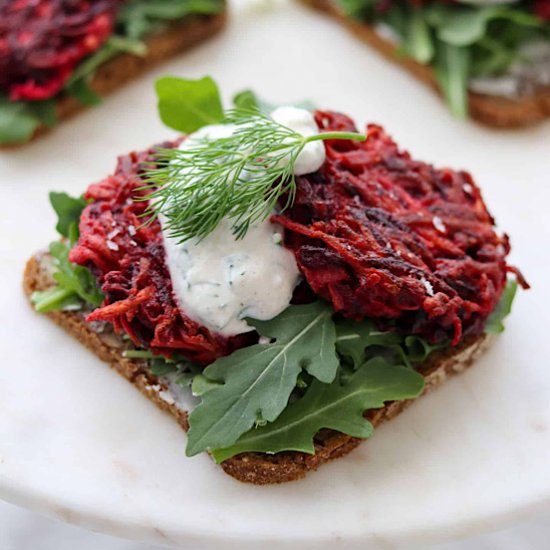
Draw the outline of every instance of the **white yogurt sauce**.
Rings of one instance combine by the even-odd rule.
[[[318,134],[319,132],[312,113],[304,109],[290,106],[281,106],[271,113],[271,117],[278,123],[291,129],[307,137]],[[307,144],[298,156],[294,166],[294,175],[302,175],[315,172],[324,164],[326,156],[325,147],[323,141],[315,141]]]
[[[164,233],[164,242],[167,263],[178,307],[189,317],[209,329],[222,335],[229,336],[253,330],[243,318],[248,317],[261,320],[268,320],[279,314],[288,306],[300,276],[293,253],[280,244],[282,240],[282,228],[268,220],[251,226],[243,239],[235,240],[231,230],[231,221],[225,218],[215,230],[201,240],[193,239],[181,244]],[[308,111],[292,107],[280,107],[272,113],[272,117],[278,122],[306,136],[319,132],[312,114]],[[294,166],[294,174],[299,175],[317,171],[325,161],[325,149],[322,140],[305,145]],[[182,143],[180,148],[185,148],[198,139],[228,137],[234,130],[232,126],[215,125],[202,128]]]

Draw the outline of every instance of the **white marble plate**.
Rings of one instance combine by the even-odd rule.
[[[0,372],[0,497],[86,527],[115,534],[192,549],[252,549],[267,546],[271,549],[365,548],[368,543],[384,549],[401,540],[422,542],[462,535],[514,517],[550,500],[550,452],[549,281],[550,124],[518,132],[498,132],[455,120],[427,89],[384,61],[324,18],[292,4],[256,5],[239,3],[234,8],[232,22],[224,35],[129,86],[99,108],[86,113],[27,148],[0,155],[1,212],[0,217],[0,338],[2,357]],[[170,417],[160,412],[127,383],[46,319],[32,313],[19,288],[25,258],[55,237],[53,217],[45,197],[50,189],[80,193],[88,183],[99,179],[113,169],[116,153],[146,146],[171,135],[156,119],[152,77],[168,73],[190,76],[215,75],[228,95],[248,85],[275,102],[311,98],[318,104],[349,112],[358,121],[379,121],[416,157],[473,171],[500,225],[513,236],[513,262],[522,268],[534,289],[520,294],[506,332],[477,366],[378,430],[374,438],[353,453],[296,483],[269,487],[244,486],[226,475],[205,456],[188,459],[184,457],[185,435]]]

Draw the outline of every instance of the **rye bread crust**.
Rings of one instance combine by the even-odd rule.
[[[468,93],[470,117],[485,125],[500,128],[518,128],[534,124],[550,117],[550,87],[546,87],[533,95],[514,99],[481,94],[473,92]],[[305,4],[327,14],[338,21],[354,34],[380,52],[384,57],[400,66],[440,94],[439,88],[432,68],[407,57],[398,54],[393,43],[381,37],[369,24],[355,20],[347,16],[338,7],[333,0],[300,0]]]
[[[168,28],[147,38],[145,42],[147,49],[147,54],[143,56],[138,56],[127,53],[118,55],[98,68],[91,80],[90,85],[91,89],[101,97],[105,97],[142,73],[165,60],[192,47],[216,34],[224,27],[227,17],[226,12],[212,15],[190,15],[184,18],[179,22],[171,24]],[[59,123],[88,108],[69,95],[63,94],[56,99],[56,112]],[[51,130],[42,125],[37,128],[30,141]],[[18,147],[25,143],[0,145],[0,149]]]
[[[322,464],[345,455],[359,445],[363,440],[329,430],[323,430],[316,435],[314,455],[291,451],[270,455],[262,453],[243,453],[220,463],[225,472],[240,481],[260,485],[287,482],[302,478],[309,471],[315,470]],[[162,392],[168,389],[161,380],[149,372],[144,361],[123,358],[124,343],[118,338],[107,340],[89,327],[76,312],[51,312],[46,315],[73,336],[128,380],[159,407],[173,416],[184,429],[188,429],[187,413],[162,397]],[[417,370],[425,377],[425,394],[442,384],[449,376],[461,372],[471,365],[487,347],[489,338],[485,335],[465,339],[458,347],[434,353]],[[29,298],[33,291],[44,290],[53,285],[46,260],[47,253],[34,255],[26,265],[22,287]],[[366,416],[375,426],[394,417],[406,408],[413,400],[388,402],[385,407],[369,411]]]

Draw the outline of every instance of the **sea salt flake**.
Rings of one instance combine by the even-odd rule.
[[[436,216],[435,216],[432,221],[433,224],[436,230],[442,233],[446,233],[446,227],[440,217]]]

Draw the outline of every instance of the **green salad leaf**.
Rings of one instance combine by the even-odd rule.
[[[203,394],[201,403],[189,417],[190,429],[188,433],[187,455],[192,456],[204,450],[225,447],[234,443],[237,438],[256,424],[274,421],[284,409],[296,384],[297,378],[302,370],[326,383],[330,382],[335,378],[339,363],[335,349],[336,332],[331,318],[332,310],[329,305],[319,302],[307,305],[290,307],[270,321],[247,320],[262,336],[274,339],[271,343],[253,345],[233,352],[230,356],[219,359],[205,369],[203,375],[210,380],[220,384]]]
[[[237,108],[245,110],[257,110],[268,115],[281,105],[268,102],[262,99],[253,91],[249,89],[246,89],[236,94],[233,98],[233,103]],[[294,102],[289,104],[285,102],[285,105],[289,105],[311,111],[315,110],[316,106],[310,100],[302,100],[304,101]]]
[[[421,10],[411,10],[410,17],[406,18],[407,26],[404,36],[403,48],[405,53],[420,63],[428,63],[433,59],[435,52],[435,47],[429,26]]]
[[[158,98],[158,106],[160,117],[164,124],[172,128],[185,133],[191,133],[206,125],[220,123],[224,118],[224,112],[218,86],[211,77],[207,76],[197,80],[192,80],[174,77],[165,77],[156,81],[156,90]]]
[[[441,42],[437,49],[435,65],[435,75],[442,91],[446,98],[452,113],[459,118],[465,118],[468,114],[468,90],[470,54],[469,50],[464,47]]]
[[[64,192],[49,192],[49,198],[50,202],[58,218],[56,229],[60,235],[68,238],[70,235],[69,231],[72,225],[74,224],[78,225],[82,211],[86,205],[86,200],[82,197],[74,198]]]
[[[219,463],[236,454],[249,451],[276,453],[286,449],[314,453],[313,438],[321,428],[330,428],[355,437],[370,437],[373,428],[362,416],[366,410],[382,406],[385,401],[414,398],[423,390],[423,377],[413,369],[436,350],[447,347],[449,343],[431,344],[419,336],[379,331],[371,320],[356,322],[340,318],[332,319],[330,305],[312,304],[321,312],[326,308],[327,317],[323,322],[324,328],[310,333],[320,349],[314,360],[321,362],[330,357],[330,376],[314,376],[315,372],[305,366],[293,369],[290,376],[287,369],[304,355],[314,354],[315,344],[305,345],[302,353],[298,350],[274,370],[258,369],[254,362],[259,355],[263,364],[271,359],[268,350],[273,343],[246,348],[216,362],[195,377],[192,386],[194,395],[201,397],[200,414],[189,419],[194,433],[189,439],[187,454],[192,455],[207,449]],[[497,307],[487,322],[486,332],[499,332],[503,330],[502,319],[509,314],[517,283],[510,281]],[[296,323],[290,322],[296,310],[308,306],[291,306],[275,321],[282,341],[295,341],[303,332],[304,322]],[[274,321],[261,322],[253,321],[261,335],[273,336],[277,332],[268,326]],[[334,345],[339,364],[334,368]],[[331,349],[323,352],[328,340]],[[282,385],[285,389],[281,396]]]
[[[410,369],[391,365],[381,358],[373,358],[358,369],[344,385],[337,377],[331,384],[325,384],[316,380],[310,386],[303,397],[289,404],[279,417],[272,423],[256,427],[239,438],[235,444],[224,449],[215,449],[210,453],[218,463],[239,453],[253,451],[274,453],[286,450],[299,451],[312,454],[315,452],[313,438],[321,428],[330,428],[355,437],[364,438],[370,437],[373,431],[373,425],[362,416],[365,410],[382,407],[385,401],[407,399],[417,397],[424,389],[424,380],[421,375]]]
[[[103,299],[103,295],[97,286],[95,278],[87,268],[70,262],[68,257],[71,249],[77,241],[79,233],[78,224],[82,210],[86,205],[86,201],[81,198],[74,198],[64,193],[51,192],[49,196],[51,204],[58,216],[57,229],[64,239],[50,243],[49,251],[53,259],[54,270],[52,277],[57,284],[44,291],[36,291],[31,296],[31,300],[37,312],[44,313],[57,310],[72,310],[81,309],[85,303],[96,307],[100,305]]]
[[[539,38],[550,40],[550,23],[544,21],[533,14],[524,2],[511,5],[468,6],[460,3],[428,1],[420,5],[404,2],[394,2],[380,10],[378,0],[338,0],[343,11],[351,17],[375,24],[386,24],[400,40],[396,52],[433,67],[440,88],[454,115],[458,117],[465,117],[468,112],[468,88],[470,80],[475,77],[491,77],[503,75],[514,62],[521,58],[519,53],[522,45]]]
[[[360,323],[340,318],[336,323],[337,336],[336,343],[336,349],[341,357],[355,368],[359,368],[364,362],[373,358],[382,357],[390,364],[406,366],[411,368],[425,360],[430,353],[447,345],[449,343],[435,344],[430,344],[425,339],[415,335],[406,336],[395,332],[378,330],[372,320],[365,320]]]
[[[492,334],[498,334],[503,332],[505,327],[504,328],[503,320],[511,313],[513,301],[517,291],[518,284],[516,280],[508,279],[507,283],[501,298],[495,309],[490,315],[487,320],[484,328],[485,332]]]
[[[48,101],[25,102],[19,101],[13,102],[8,100],[6,96],[0,95],[0,143],[5,144],[15,144],[22,143],[31,139],[36,129],[42,124],[47,127],[51,127],[55,125],[57,120],[54,101]]]
[[[73,94],[76,98],[80,92],[81,99],[92,101],[97,101],[97,98],[90,95],[89,84],[84,96],[83,89],[98,68],[116,56],[123,53],[130,53],[137,56],[142,56],[147,53],[147,49],[144,43],[138,40],[122,36],[112,35],[107,40],[103,46],[80,63],[67,82],[66,87],[66,91]]]
[[[201,14],[206,15],[220,13],[224,8],[224,0],[127,0],[117,14],[117,27],[122,27],[129,38],[140,39],[147,35],[157,31],[168,23],[181,19],[191,14]]]

